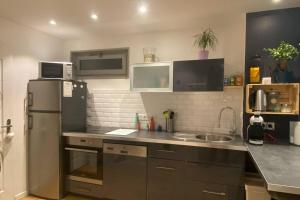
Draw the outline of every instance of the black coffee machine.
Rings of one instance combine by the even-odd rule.
[[[263,124],[264,120],[263,119],[260,115],[260,113],[254,113],[254,114],[250,119],[250,123],[248,127],[247,128],[247,133],[248,141],[250,144],[257,145],[263,145],[264,141],[264,135]]]

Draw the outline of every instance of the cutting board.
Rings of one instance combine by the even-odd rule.
[[[111,135],[119,135],[123,136],[128,135],[137,131],[138,130],[132,129],[119,129],[109,132],[108,132],[104,134]]]

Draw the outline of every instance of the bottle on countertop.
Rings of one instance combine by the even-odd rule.
[[[135,126],[138,131],[142,130],[141,129],[141,124],[139,118],[138,113],[136,113],[135,120]]]
[[[155,123],[153,115],[150,119],[149,128],[150,132],[154,132],[155,130]]]
[[[156,130],[158,132],[162,132],[162,127],[159,123]]]

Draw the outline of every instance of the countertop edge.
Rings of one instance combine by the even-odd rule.
[[[221,144],[210,142],[211,143],[205,142],[194,142],[188,141],[190,142],[179,140],[172,140],[153,138],[144,138],[120,136],[115,136],[100,134],[94,134],[75,132],[65,132],[64,131],[63,136],[81,137],[94,138],[98,138],[110,140],[119,140],[137,142],[153,143],[162,144],[169,144],[186,146],[197,147],[202,147],[219,149],[223,149],[240,151],[244,151],[244,152],[248,151],[246,145],[245,146],[243,141],[240,142],[244,145],[223,144]]]

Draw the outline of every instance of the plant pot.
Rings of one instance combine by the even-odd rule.
[[[287,59],[279,59],[277,63],[278,63],[279,68],[281,71],[285,71],[288,66],[289,60]]]
[[[199,59],[201,60],[208,59],[209,53],[209,51],[207,50],[200,50],[198,56]]]

